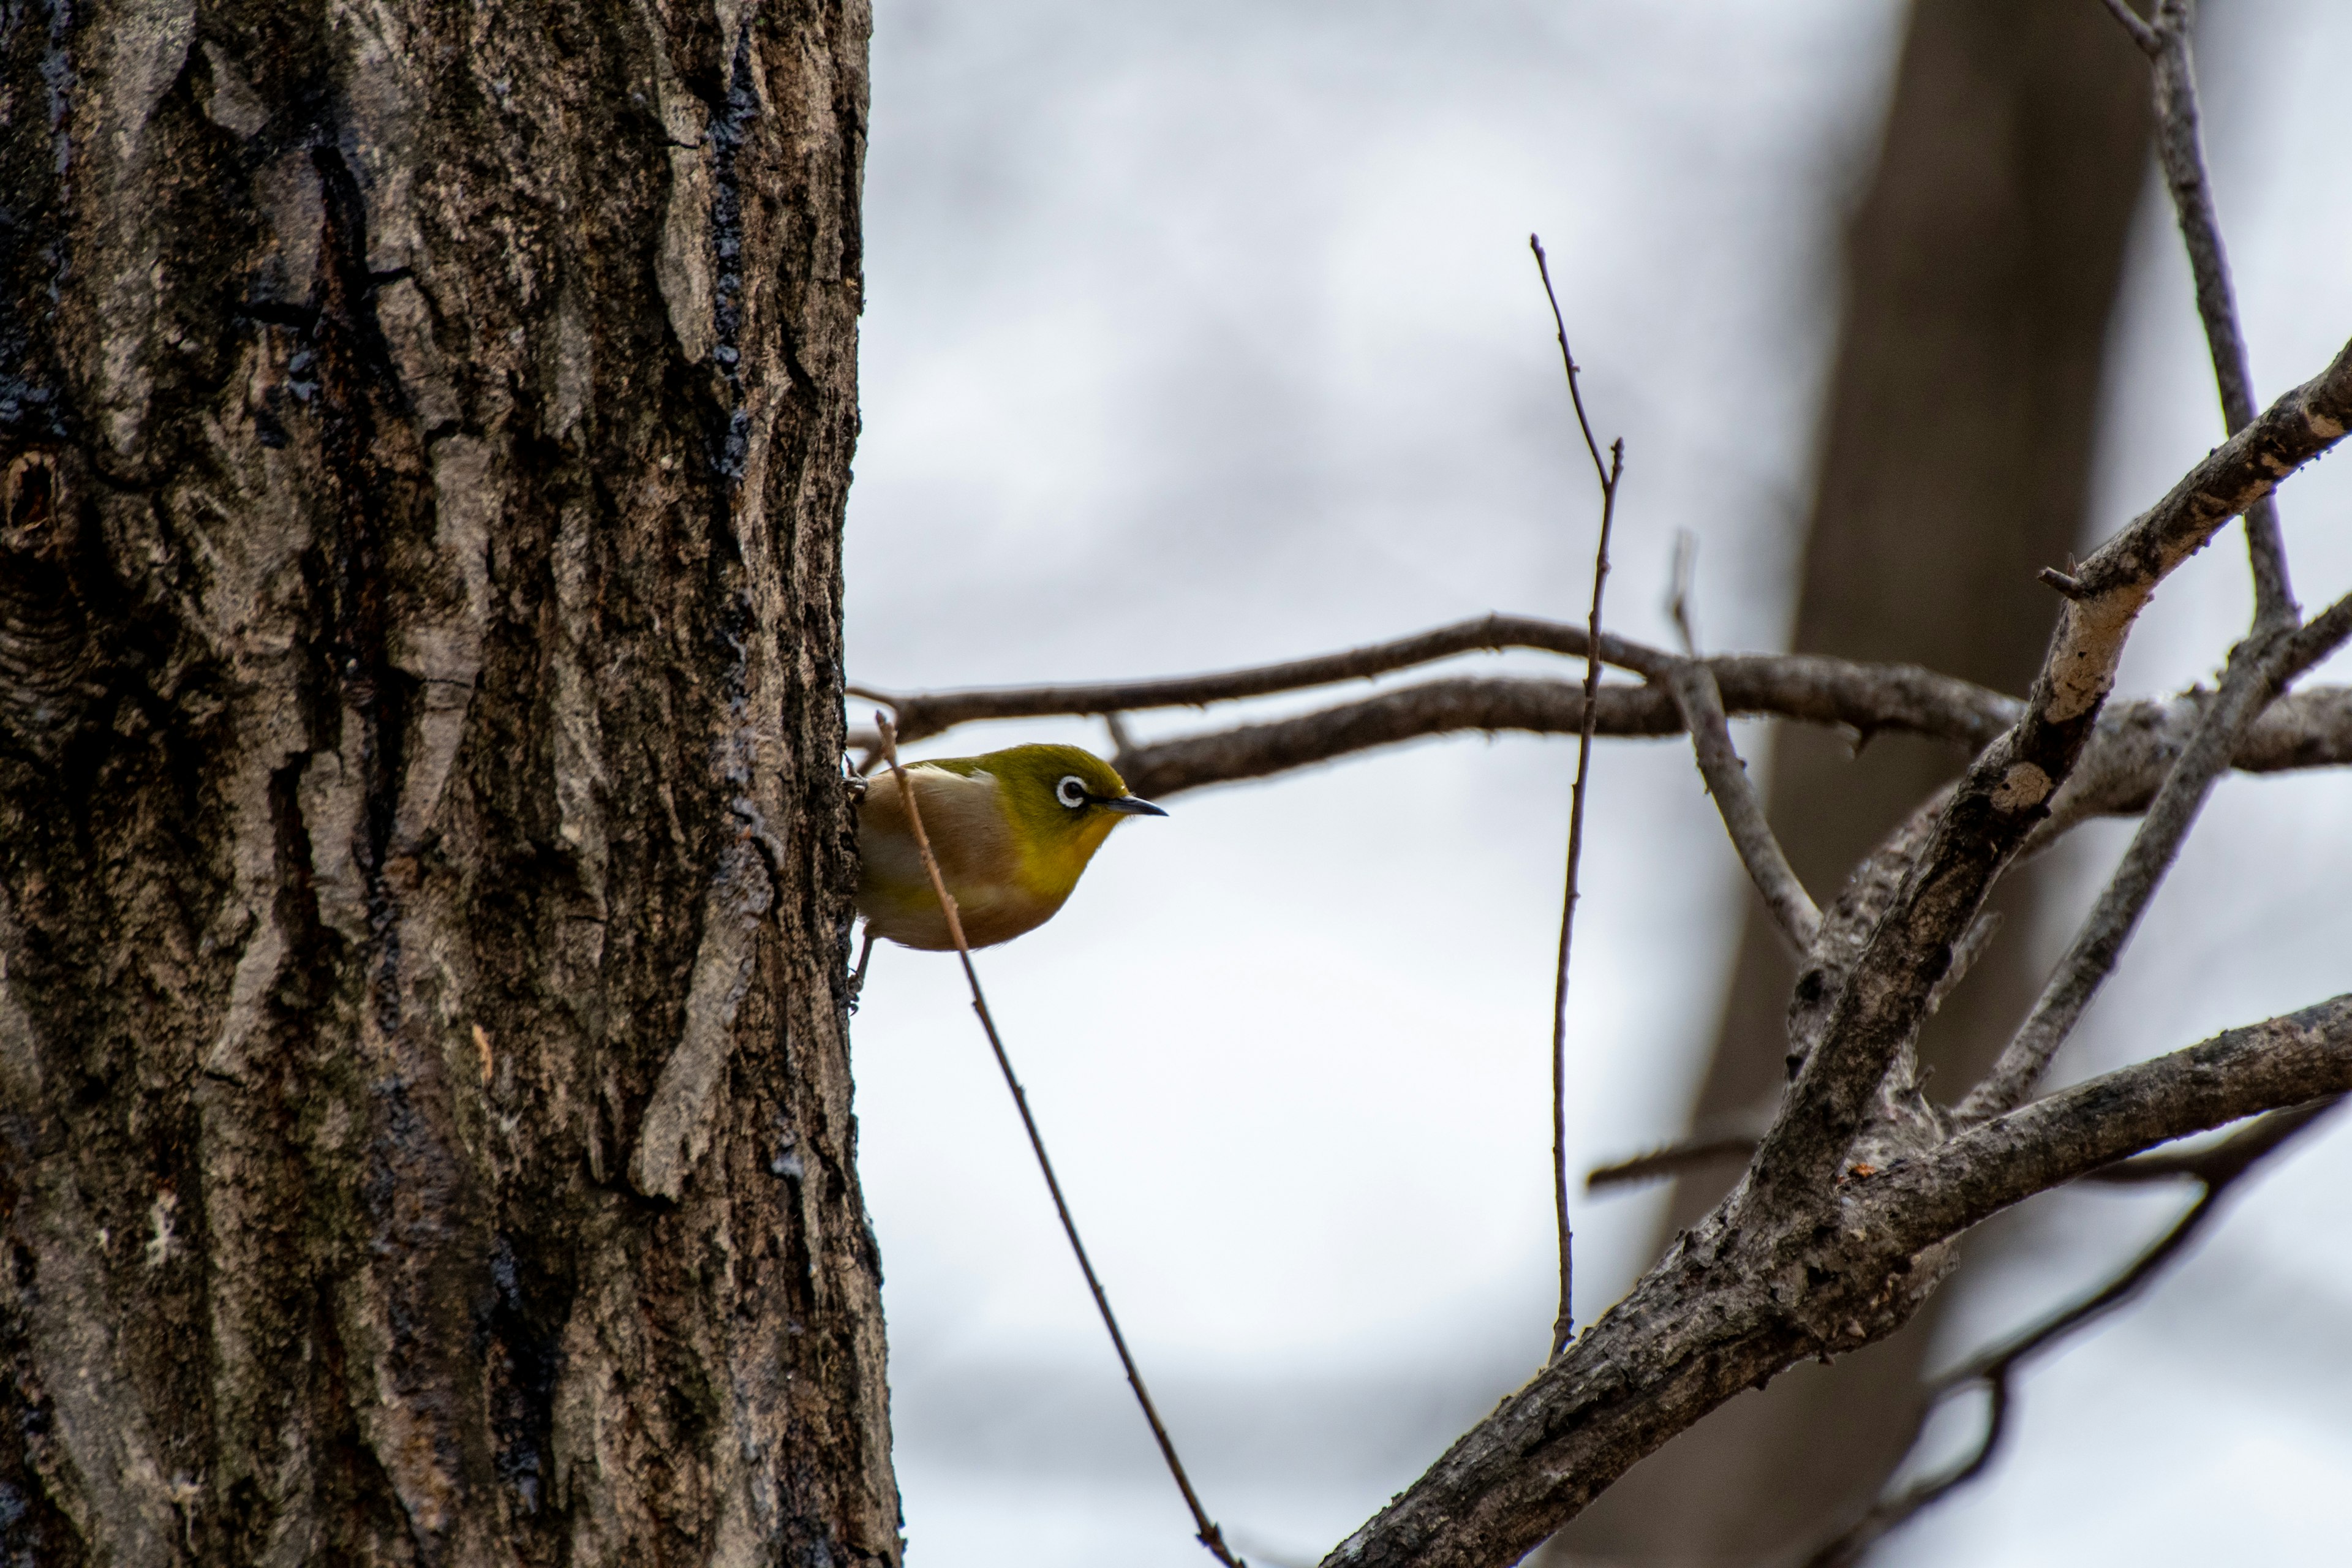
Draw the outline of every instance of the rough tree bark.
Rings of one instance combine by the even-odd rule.
[[[1792,647],[1858,659],[1912,661],[2007,692],[2022,691],[2041,660],[2053,605],[2035,570],[2061,563],[2081,537],[2105,336],[2148,152],[2147,68],[2098,5],[2020,0],[1921,0],[1913,10],[1875,174],[1849,235],[1845,313],[1823,431]],[[1935,1297],[1898,1336],[1856,1357],[1799,1370],[1719,1411],[1635,1469],[1563,1535],[1550,1560],[1586,1554],[1647,1563],[1758,1562],[1812,1540],[1879,1487],[1901,1456],[1920,1395],[1916,1376],[1945,1296]],[[1965,751],[1900,734],[1876,736],[1860,757],[1837,735],[1786,726],[1775,737],[1769,783],[1771,822],[1800,875],[1824,899],[1893,826],[1967,761]],[[1751,907],[1694,1124],[1708,1125],[1769,1102],[1784,1082],[1785,1008],[1796,969],[1769,922]],[[1921,1043],[1947,1084],[1976,1081],[2039,988],[2018,915],[2036,902],[2031,872],[2004,892],[2012,919]],[[1737,1167],[1680,1180],[1660,1243],[1713,1207]]]
[[[875,1251],[855,1182],[841,963],[850,859],[839,757],[839,531],[853,442],[867,9],[861,0],[459,5],[58,0],[9,7],[0,70],[0,260],[11,305],[0,342],[0,1533],[40,1564],[898,1562]]]

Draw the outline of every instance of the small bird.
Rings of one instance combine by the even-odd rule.
[[[966,942],[973,949],[1001,943],[1034,929],[1057,913],[1110,831],[1128,816],[1167,815],[1160,807],[1132,795],[1112,766],[1079,747],[1028,743],[972,757],[927,760],[903,765],[930,846],[957,910]],[[877,936],[920,950],[951,950],[955,943],[916,844],[898,779],[885,770],[869,780],[857,814],[862,866],[855,904],[867,924],[851,994],[860,988]]]

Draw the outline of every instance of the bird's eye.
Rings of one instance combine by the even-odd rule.
[[[1087,795],[1083,780],[1075,775],[1064,775],[1055,787],[1055,797],[1064,806],[1074,810],[1081,808],[1087,804]]]

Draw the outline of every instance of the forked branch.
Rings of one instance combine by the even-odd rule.
[[[2018,725],[1978,758],[1962,780],[1899,904],[1882,923],[1836,1002],[1823,1045],[1806,1059],[1781,1116],[1759,1150],[1743,1201],[1755,1205],[1795,1204],[1831,1183],[1898,1052],[1912,1040],[1936,982],[2001,868],[2018,852],[2094,734],[2133,619],[2160,582],[2233,517],[2273,489],[2280,479],[2336,444],[2352,420],[2352,344],[2320,376],[2289,393],[2189,472],[2165,499],[2095,552],[2075,573],[2083,596],[2063,601],[2056,633]]]
[[[2092,742],[2131,621],[2163,578],[2282,478],[2339,441],[2352,417],[2352,345],[2325,373],[2267,409],[2079,568],[2042,672],[2016,724],[1978,757],[1943,807],[1895,848],[1865,908],[1842,896],[1840,919],[1871,932],[1856,956],[1818,975],[1807,1037],[1795,1081],[1741,1184],[1604,1317],[1328,1560],[1336,1568],[1476,1568],[1514,1560],[1567,1521],[1633,1462],[1731,1396],[1806,1357],[1844,1352],[1893,1332],[1933,1288],[1955,1237],[2001,1207],[2162,1142],[2249,1115],[2352,1089],[2352,996],[2130,1067],[1943,1137],[1910,1082],[1889,1082],[2001,869],[2015,857]],[[1871,1116],[1909,1115],[1909,1136],[1879,1139],[1885,1154],[1847,1168],[1847,1154]]]
[[[2346,996],[2109,1073],[1960,1134],[1932,1152],[1866,1176],[1852,1176],[1779,1220],[1741,1223],[1721,1207],[1692,1227],[1629,1293],[1553,1363],[1462,1437],[1423,1478],[1326,1558],[1326,1568],[1483,1568],[1514,1562],[1568,1521],[1634,1463],[1732,1395],[1808,1357],[1845,1352],[1894,1331],[1932,1288],[1937,1247],[2004,1207],[2140,1151],[2261,1112],[2352,1089],[2352,996]]]
[[[1957,1119],[1964,1124],[2013,1108],[2026,1098],[2115,965],[2185,840],[2218,778],[2286,680],[2340,645],[2352,631],[2352,596],[2313,623],[2319,635],[2301,636],[2260,625],[2232,654],[2224,679],[2186,749],[2173,764],[2120,863],[2025,1022],[1985,1079],[1958,1107]]]
[[[1932,1380],[1914,1429],[1914,1445],[1936,1407],[1969,1387],[1983,1387],[1990,1402],[1985,1425],[1970,1455],[1947,1469],[1875,1504],[1808,1558],[1806,1568],[1851,1568],[1875,1542],[1984,1473],[2006,1436],[2014,1402],[2014,1380],[2025,1363],[2132,1300],[2182,1255],[2212,1217],[2231,1186],[2341,1103],[2336,1096],[2272,1112],[2208,1149],[2144,1156],[2087,1174],[2085,1181],[2142,1183],[2190,1177],[2200,1184],[2199,1197],[2162,1237],[2101,1289]]]

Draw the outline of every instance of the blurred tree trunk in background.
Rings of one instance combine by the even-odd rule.
[[[2083,528],[2104,346],[2148,152],[2147,63],[2094,0],[1918,0],[1902,52],[1875,174],[1849,232],[1843,321],[1822,434],[1793,644],[1796,650],[1918,663],[2021,696],[2045,650],[2057,604],[2035,571],[2065,562]],[[1904,1450],[1916,1407],[1916,1376],[1947,1289],[1896,1338],[1831,1366],[1801,1368],[1727,1406],[1639,1466],[1547,1550],[1552,1563],[1732,1563],[1764,1562],[1814,1539],[1877,1489]],[[1770,817],[1800,875],[1825,900],[1870,847],[1966,759],[1951,750],[1904,736],[1873,739],[1858,758],[1835,735],[1786,724],[1772,742]],[[1785,1008],[1795,969],[1752,900],[1717,1045],[1694,1113],[1699,1121],[1766,1101],[1784,1083]],[[2006,889],[2010,924],[1926,1035],[1922,1050],[1954,1095],[1987,1067],[2040,986],[2026,944],[2039,877],[2029,873]],[[1735,1171],[1679,1182],[1665,1236],[1713,1206]]]
[[[38,0],[12,9],[0,47],[0,264],[12,303],[0,330],[0,1529],[13,1562],[106,1564],[897,1563],[876,1260],[854,1176],[841,968],[852,850],[839,779],[839,531],[854,437],[867,17],[863,1],[347,7],[258,0]]]

